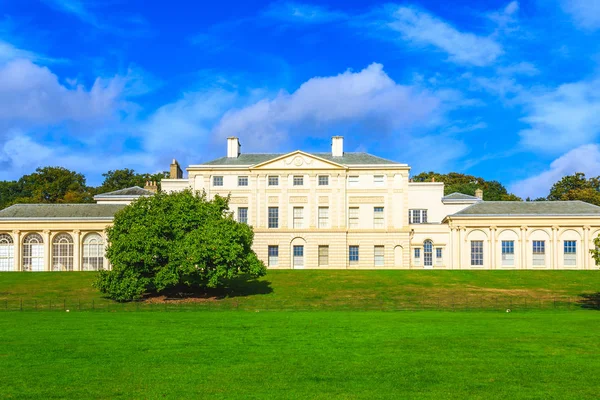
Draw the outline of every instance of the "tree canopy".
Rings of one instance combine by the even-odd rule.
[[[522,199],[517,196],[508,192],[506,188],[498,181],[487,181],[480,177],[453,172],[446,174],[442,174],[431,171],[421,173],[411,178],[415,182],[429,182],[433,179],[438,182],[442,182],[445,184],[444,193],[446,195],[457,192],[469,195],[475,195],[475,191],[480,188],[483,192],[483,199],[490,201],[519,201]]]
[[[169,172],[162,172],[154,174],[144,173],[136,173],[134,170],[125,168],[125,169],[110,170],[106,173],[102,174],[104,181],[99,187],[95,188],[95,193],[104,193],[135,186],[144,187],[147,181],[154,181],[160,185],[161,180],[169,177]]]
[[[586,178],[585,174],[579,172],[572,175],[566,176],[562,178],[553,185],[547,198],[549,200],[579,200],[600,206],[600,176],[596,177]]]
[[[108,242],[107,255],[113,270],[100,272],[95,285],[101,292],[118,301],[128,301],[139,298],[147,294],[157,294],[180,288],[211,288],[223,286],[227,280],[238,276],[257,277],[266,274],[266,267],[251,249],[254,233],[249,225],[237,222],[225,212],[228,208],[228,198],[216,196],[213,200],[207,200],[206,194],[195,194],[188,190],[171,194],[159,193],[154,196],[140,198],[116,214],[113,225],[107,229]]]

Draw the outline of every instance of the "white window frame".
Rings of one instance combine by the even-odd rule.
[[[353,187],[355,187],[359,185],[360,180],[358,175],[351,175],[353,176],[348,176],[348,186]]]
[[[375,206],[373,210],[374,210],[373,219],[373,228],[376,229],[384,229],[385,227],[385,208],[382,206]]]
[[[349,264],[351,265],[355,265],[359,264],[360,258],[360,250],[358,245],[350,245],[348,249],[348,256]]]
[[[502,266],[515,266],[515,249],[514,240],[501,240],[501,259]]]
[[[532,262],[533,266],[546,266],[545,256],[546,244],[544,240],[532,240]]]
[[[7,233],[0,233],[0,271],[14,271],[14,243],[13,239],[11,235]]]
[[[385,175],[374,175],[374,185],[377,186],[385,186]]]
[[[428,220],[428,216],[427,209],[409,209],[409,224],[426,224]]]
[[[237,220],[238,222],[248,224],[248,207],[238,207],[237,212]],[[242,215],[242,209],[245,213],[245,215]]]
[[[293,186],[304,186],[304,176],[302,175],[294,175],[293,178]]]
[[[318,266],[328,266],[329,264],[329,245],[319,245],[318,248]]]
[[[268,248],[268,266],[278,266],[279,250],[279,246],[277,245],[269,245]]]
[[[329,207],[327,206],[321,206],[319,207],[318,208],[318,227],[321,229],[326,229],[330,227],[329,224]]]
[[[293,228],[296,229],[303,229],[304,227],[304,207],[293,207]]]
[[[318,186],[328,186],[329,184],[329,176],[327,175],[319,175],[318,178]]]
[[[212,178],[213,187],[223,187],[224,183],[224,177],[221,175],[217,176],[213,176]]]
[[[374,246],[374,266],[378,267],[382,267],[385,266],[385,246],[381,245],[378,245]]]
[[[272,176],[268,176],[268,186],[279,186],[279,176],[275,176],[271,175]]]
[[[563,243],[563,262],[565,266],[577,266],[577,240],[565,240]]]
[[[44,271],[45,267],[44,258],[45,251],[44,246],[44,241],[41,235],[37,233],[31,233],[26,235],[23,241],[22,267],[24,271],[30,271],[37,272]]]
[[[238,186],[241,187],[248,187],[249,185],[249,177],[247,176],[238,176]]]
[[[471,265],[474,266],[483,266],[484,264],[483,241],[481,240],[474,240],[470,242],[471,254]]]
[[[87,271],[97,271],[104,268],[105,248],[104,240],[99,233],[94,232],[86,234],[83,240],[82,263],[82,270]]]
[[[275,229],[279,228],[279,207],[268,207],[267,218],[268,216],[268,222],[267,227],[270,229]]]
[[[351,229],[356,229],[360,227],[359,217],[360,215],[360,208],[358,207],[349,207],[348,212],[348,228]]]
[[[52,271],[74,271],[74,242],[72,237],[70,234],[63,232],[55,235],[52,241]]]

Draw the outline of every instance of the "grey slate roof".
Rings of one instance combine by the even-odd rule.
[[[442,200],[482,200],[477,197],[457,192],[455,192],[443,197]]]
[[[581,201],[551,201],[529,202],[495,201],[481,201],[470,206],[450,216],[521,216],[577,216],[581,215],[600,216],[600,207]]]
[[[400,163],[375,156],[362,152],[345,152],[342,157],[334,157],[329,153],[306,153],[308,154],[328,160],[336,163],[345,165],[368,164],[372,165],[383,164],[400,164]],[[262,163],[290,153],[252,153],[246,154],[242,153],[236,158],[223,157],[210,161],[206,162],[200,165],[254,165]]]
[[[110,192],[99,194],[93,197],[97,198],[100,197],[100,198],[109,197],[117,197],[117,196],[121,197],[126,196],[126,197],[141,196],[145,196],[152,195],[155,193],[137,186],[127,188],[118,190]]]
[[[0,211],[0,220],[40,219],[66,219],[71,220],[86,219],[99,219],[104,220],[113,218],[115,213],[127,206],[123,204],[15,204]]]

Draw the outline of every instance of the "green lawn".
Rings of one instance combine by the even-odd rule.
[[[210,299],[192,305],[169,301],[168,306],[218,309],[273,310],[383,310],[406,309],[525,309],[548,309],[573,307],[582,299],[580,295],[598,293],[600,289],[600,271],[345,271],[304,270],[300,271],[269,271],[266,277],[245,285],[234,282],[228,291],[210,293]],[[73,310],[81,309],[116,307],[90,286],[96,273],[0,273],[0,309],[20,309],[22,298],[24,309],[68,308]],[[132,309],[132,304],[120,307]],[[135,308],[145,307],[136,303]]]
[[[404,399],[597,399],[600,387],[596,372],[600,369],[600,312],[582,310],[571,312],[469,312],[199,312],[0,312],[0,398],[25,399],[181,399],[185,398],[250,399]]]

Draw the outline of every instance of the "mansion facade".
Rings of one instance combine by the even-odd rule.
[[[284,154],[266,153],[242,153],[238,138],[227,138],[227,156],[200,164],[187,166],[187,178],[175,159],[170,167],[170,179],[161,180],[162,190],[169,192],[185,190],[204,191],[211,197],[215,195],[230,196],[230,212],[236,220],[251,225],[255,233],[253,249],[270,269],[505,269],[598,269],[590,254],[594,238],[600,234],[600,207],[579,201],[549,202],[508,202],[484,201],[481,190],[474,196],[458,193],[444,195],[444,184],[437,182],[410,182],[410,166],[365,153],[345,152],[342,137],[332,137],[331,152],[316,153],[299,151]],[[104,231],[111,223],[115,213],[139,197],[153,195],[157,185],[148,185],[145,189],[135,187],[95,196],[96,204],[48,204],[14,205],[0,211],[0,271],[77,271],[111,268],[104,256],[106,239]]]

